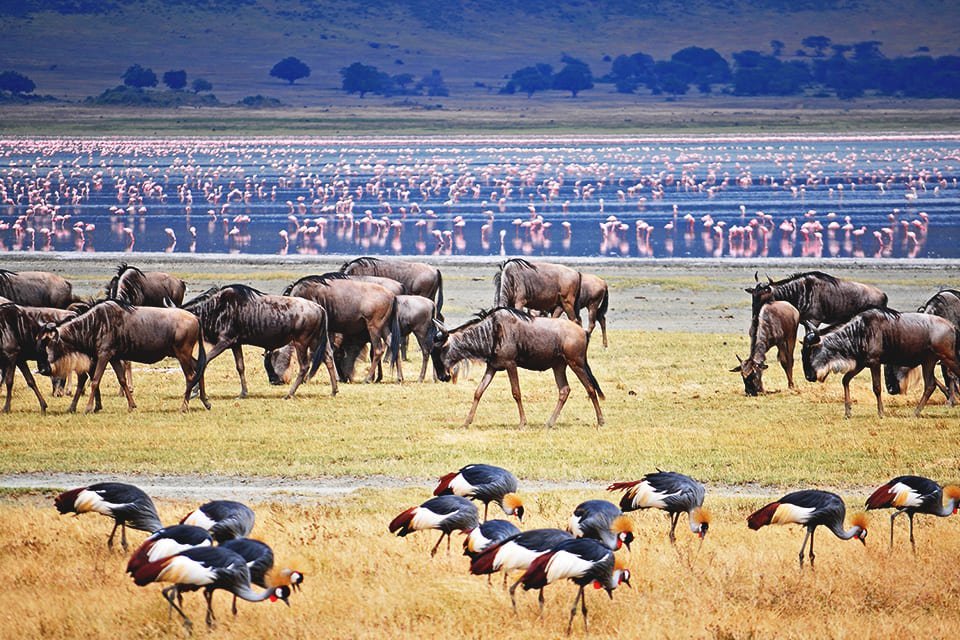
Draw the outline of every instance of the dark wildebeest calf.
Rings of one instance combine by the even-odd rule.
[[[439,269],[425,263],[394,259],[390,260],[371,257],[360,257],[345,263],[340,268],[341,272],[350,275],[372,275],[390,278],[399,282],[404,286],[404,294],[411,295],[418,295],[429,298],[435,302],[438,317],[442,320],[443,292],[443,284],[442,275]]]
[[[730,371],[740,373],[743,379],[746,396],[756,396],[763,392],[762,373],[767,367],[765,360],[766,351],[776,345],[778,360],[786,375],[789,388],[794,389],[793,373],[794,355],[799,323],[799,311],[789,303],[784,301],[773,301],[763,306],[759,313],[759,320],[750,355],[745,360],[741,360],[738,355],[739,365]]]
[[[347,341],[356,336],[366,334],[371,344],[371,365],[366,382],[373,380],[389,339],[390,361],[395,364],[399,350],[399,331],[396,296],[378,284],[356,280],[341,273],[329,273],[322,275],[307,276],[298,280],[286,288],[282,295],[306,298],[323,306],[327,313],[329,332],[342,334]],[[265,358],[273,358],[269,352]]]
[[[922,306],[918,308],[918,313],[925,313],[943,317],[949,321],[956,327],[960,327],[960,291],[947,289],[939,292],[933,296]],[[895,395],[902,393],[906,393],[913,369],[906,367],[885,366],[885,381],[888,393]],[[937,384],[947,397],[949,405],[954,407],[960,388],[960,379],[950,373],[946,367],[941,366],[945,385]]]
[[[474,358],[487,362],[484,375],[474,395],[473,403],[464,423],[467,427],[474,419],[479,401],[497,371],[506,370],[511,383],[512,393],[519,410],[521,427],[526,425],[526,417],[522,404],[517,371],[518,367],[540,371],[552,368],[559,392],[558,402],[547,423],[547,427],[553,426],[570,393],[566,372],[568,366],[573,370],[585,388],[594,406],[599,427],[604,421],[599,402],[604,396],[587,362],[587,338],[585,330],[580,326],[563,318],[535,318],[520,310],[500,307],[481,313],[475,318],[452,330],[439,329],[432,355],[437,377],[442,381],[449,381],[451,367],[465,358]]]
[[[823,381],[830,372],[843,373],[845,417],[851,417],[849,381],[864,368],[869,368],[872,375],[873,390],[876,397],[878,416],[883,417],[883,407],[881,397],[881,365],[922,366],[924,381],[924,392],[914,414],[919,415],[936,386],[934,382],[934,369],[937,362],[941,362],[956,375],[960,375],[960,331],[948,321],[938,316],[916,313],[900,313],[887,309],[873,309],[862,312],[846,323],[821,332],[809,326],[803,340],[802,357],[805,376],[808,381]]]
[[[76,316],[74,312],[48,307],[22,307],[13,303],[0,304],[0,368],[2,379],[6,386],[6,399],[2,412],[7,413],[11,410],[12,389],[15,370],[19,368],[28,385],[37,397],[42,412],[46,411],[47,405],[26,362],[38,359],[37,344],[42,328],[49,322],[61,322]]]
[[[246,397],[248,392],[244,371],[242,345],[246,344],[272,350],[290,344],[297,354],[300,370],[286,396],[291,399],[301,383],[315,374],[321,362],[325,362],[330,376],[333,396],[337,391],[337,382],[332,357],[328,348],[326,311],[319,304],[302,298],[266,294],[242,284],[232,284],[219,289],[213,288],[184,304],[182,308],[199,317],[202,326],[204,339],[213,346],[207,356],[207,364],[227,349],[232,349],[241,385],[240,397]],[[308,355],[310,349],[313,353],[312,363]]]
[[[48,272],[32,271],[16,272],[0,269],[0,296],[21,306],[42,307],[50,307],[64,309],[75,300],[72,291],[72,285],[61,276]]]
[[[519,309],[526,309],[551,313],[559,306],[571,321],[580,323],[578,306],[581,284],[581,273],[563,265],[545,262],[532,262],[519,258],[513,258],[502,263],[494,281],[495,287],[494,306],[499,307],[509,307]]]
[[[49,324],[44,327],[38,342],[38,368],[41,374],[63,377],[73,371],[91,371],[91,387],[86,412],[92,412],[102,376],[108,363],[112,366],[131,410],[137,407],[124,377],[121,362],[125,360],[151,364],[167,357],[175,357],[179,362],[185,378],[185,389],[181,409],[186,412],[192,388],[199,384],[201,402],[209,409],[203,378],[206,361],[199,320],[189,312],[179,309],[135,307],[113,299],[94,304],[88,311],[57,326]],[[79,384],[69,410],[74,412],[83,389]],[[198,359],[193,358],[192,353],[195,346],[200,350]]]
[[[846,321],[867,308],[884,308],[887,304],[887,295],[877,288],[857,282],[839,279],[825,273],[814,271],[796,274],[776,282],[768,278],[768,283],[757,282],[754,287],[745,289],[752,297],[752,321],[750,335],[754,336],[759,312],[763,305],[774,300],[783,300],[791,303],[799,311],[801,323],[814,325],[835,324]]]

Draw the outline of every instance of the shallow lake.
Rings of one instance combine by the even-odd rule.
[[[829,257],[960,258],[960,137],[891,136],[650,139],[429,139],[0,139],[0,176],[3,186],[0,214],[0,251],[107,251],[199,253],[406,255],[504,255],[602,257]]]

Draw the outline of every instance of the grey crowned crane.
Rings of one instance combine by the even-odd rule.
[[[856,539],[865,545],[867,533],[867,521],[865,513],[858,513],[851,520],[852,528],[844,529],[846,509],[842,499],[834,493],[817,490],[801,490],[786,495],[779,500],[765,506],[748,517],[748,525],[750,529],[757,530],[766,525],[777,524],[797,524],[805,526],[806,534],[799,555],[800,566],[803,567],[804,553],[808,538],[810,542],[810,566],[814,566],[814,532],[817,526],[824,526],[842,540]]]
[[[253,602],[282,600],[289,606],[290,587],[285,586],[270,588],[258,593],[252,589],[250,572],[243,557],[232,551],[221,547],[194,547],[172,556],[148,563],[138,568],[133,577],[135,584],[142,586],[157,582],[171,583],[161,591],[168,604],[180,614],[188,631],[192,629],[192,623],[175,600],[182,592],[203,589],[207,605],[206,624],[212,627],[215,619],[212,608],[212,593],[218,589],[227,591],[245,600]]]
[[[660,471],[648,474],[640,480],[614,483],[607,487],[608,491],[624,490],[620,503],[620,509],[624,512],[654,508],[667,512],[671,521],[669,536],[671,543],[675,542],[675,528],[682,513],[688,513],[690,529],[702,540],[706,535],[709,527],[710,515],[703,507],[705,492],[704,486],[695,480],[681,473]]]
[[[463,541],[464,555],[474,559],[486,549],[520,533],[520,529],[510,522],[505,520],[495,519],[483,522],[469,532]]]
[[[619,507],[605,500],[588,500],[577,506],[569,521],[568,528],[575,538],[591,538],[600,541],[612,551],[618,550],[624,545],[629,549],[634,537],[633,525],[629,518],[623,515]]]
[[[181,520],[180,524],[194,525],[208,530],[217,543],[236,538],[248,537],[252,531],[255,521],[254,512],[247,506],[238,502],[227,500],[215,500],[205,504],[190,513]]]
[[[108,547],[112,548],[116,529],[121,528],[121,544],[124,550],[129,549],[126,537],[126,526],[151,533],[163,527],[152,499],[139,488],[129,484],[114,482],[106,482],[73,489],[59,494],[54,501],[56,507],[60,514],[74,513],[78,515],[89,512],[95,512],[112,518],[115,523],[107,541]]]
[[[924,477],[907,475],[894,478],[873,492],[866,502],[866,509],[896,508],[890,519],[890,545],[892,550],[893,542],[894,519],[902,513],[908,514],[911,547],[916,551],[914,536],[913,518],[915,513],[923,513],[944,517],[957,513],[960,502],[960,486],[950,485],[942,487],[934,481]],[[943,500],[945,494],[947,501]]]
[[[578,585],[579,589],[573,604],[567,630],[569,635],[579,602],[584,619],[584,628],[587,629],[587,610],[584,590],[587,585],[593,584],[598,588],[604,588],[612,600],[612,591],[623,582],[629,586],[630,572],[622,565],[622,559],[615,557],[613,552],[597,541],[590,539],[575,539],[562,542],[546,553],[534,560],[521,579],[524,589],[542,589],[547,585],[562,579],[568,579]]]
[[[441,531],[441,535],[431,552],[431,557],[435,555],[438,548],[445,536],[448,540],[448,552],[450,534],[457,530],[467,532],[479,526],[478,509],[472,502],[463,497],[452,495],[442,495],[428,500],[419,506],[407,509],[394,518],[388,526],[389,531],[403,537],[415,531],[434,529]]]
[[[219,547],[233,551],[245,559],[250,573],[252,583],[261,587],[273,587],[288,586],[294,591],[298,591],[305,575],[297,570],[286,568],[274,571],[274,555],[272,549],[264,542],[248,538],[236,538],[225,542]],[[237,596],[233,595],[232,614],[237,615]]]
[[[515,515],[521,522],[524,514],[524,507],[521,499],[516,493],[518,486],[517,478],[509,471],[500,467],[484,464],[473,464],[462,467],[459,471],[447,474],[441,477],[434,491],[435,496],[451,494],[477,500],[484,504],[484,518],[486,522],[489,503],[494,502],[500,506],[506,515]]]

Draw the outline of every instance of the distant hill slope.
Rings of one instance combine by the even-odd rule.
[[[438,68],[454,96],[487,95],[504,83],[504,77],[520,67],[543,62],[559,67],[562,53],[583,59],[598,77],[610,71],[609,58],[641,51],[660,59],[690,45],[716,49],[729,60],[731,52],[750,48],[769,53],[771,39],[784,43],[784,55],[793,55],[807,35],[825,35],[837,44],[876,40],[887,57],[913,54],[920,48],[936,56],[957,53],[960,4],[954,0],[690,0],[683,2],[612,0],[583,1],[523,0],[479,1],[451,0],[360,0],[287,2],[280,0],[24,0],[0,2],[0,69],[15,69],[36,81],[37,92],[75,100],[120,84],[121,73],[134,62],[154,69],[159,77],[166,70],[185,69],[190,79],[202,77],[212,82],[216,96],[228,102],[259,93],[296,105],[319,105],[340,95],[340,69],[358,60],[390,74],[409,73],[418,78]],[[311,76],[290,87],[268,74],[274,63],[287,56],[297,56],[311,67]]]

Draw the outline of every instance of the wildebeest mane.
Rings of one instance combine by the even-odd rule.
[[[786,278],[771,283],[772,286],[781,286],[796,280],[798,280],[810,277],[818,279],[837,286],[841,282],[835,277],[822,271],[810,271],[808,272],[799,272],[791,275]]]
[[[522,258],[512,258],[500,263],[498,272],[494,275],[494,286],[495,292],[494,305],[501,305],[501,292],[504,285],[504,272],[507,266],[515,263],[518,267],[536,271],[537,266]],[[508,273],[506,284],[512,288],[517,286],[516,280]]]
[[[943,294],[948,294],[952,295],[960,300],[960,291],[952,289],[941,289],[923,304],[918,308],[918,312],[925,312],[929,307],[934,311],[936,315],[941,315],[940,313],[948,303],[943,297]]]
[[[340,272],[330,272],[320,275],[310,275],[302,277],[285,288],[282,295],[290,295],[291,291],[298,285],[303,284],[316,284],[324,286],[329,286],[329,280],[342,280],[349,279],[349,276]]]
[[[359,257],[344,263],[340,269],[340,273],[345,273],[348,268],[352,265],[356,265],[364,267],[371,267],[375,268],[379,262],[379,259],[371,256],[362,256],[364,257]]]
[[[128,300],[133,299],[132,293],[137,292],[140,298],[143,299],[145,281],[146,277],[143,271],[136,267],[123,263],[118,266],[116,278],[112,279],[109,286],[108,297],[118,299],[122,297]],[[123,285],[123,289],[121,294],[121,281]]]

